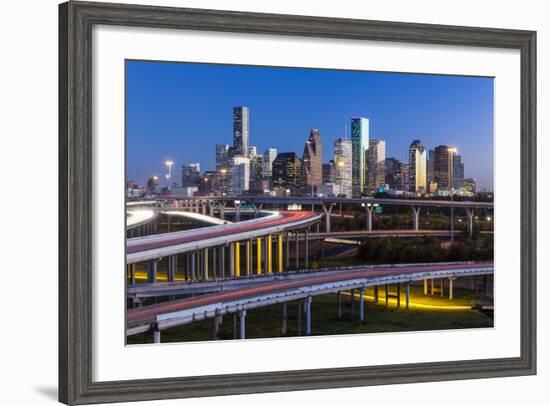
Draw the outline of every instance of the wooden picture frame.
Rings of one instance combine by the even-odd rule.
[[[224,395],[449,380],[536,374],[536,52],[536,32],[527,31],[313,17],[99,3],[69,2],[59,5],[59,310],[59,401],[68,404],[78,404]],[[521,216],[521,355],[516,358],[484,359],[460,361],[272,372],[108,382],[93,382],[92,377],[92,248],[91,214],[92,174],[92,127],[91,106],[92,28],[94,24],[319,37],[329,38],[518,49],[521,55],[521,208],[516,213]]]

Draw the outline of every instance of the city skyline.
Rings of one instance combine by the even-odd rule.
[[[292,152],[300,155],[305,141],[312,128],[318,128],[323,138],[323,165],[334,158],[334,142],[345,135],[351,140],[351,117],[358,115],[369,117],[369,138],[383,140],[386,144],[386,155],[407,162],[408,148],[413,139],[420,139],[427,150],[442,144],[456,146],[466,168],[465,177],[476,178],[479,187],[493,187],[493,154],[492,79],[444,76],[298,69],[140,62],[128,62],[127,123],[127,177],[143,183],[152,175],[163,177],[165,170],[163,163],[166,159],[175,161],[176,168],[192,162],[199,162],[203,170],[215,170],[215,144],[231,144],[235,136],[234,120],[236,106],[246,106],[246,121],[250,120],[250,129],[245,145],[256,146],[259,155],[269,148],[276,148],[279,153]],[[379,96],[381,92],[392,94],[380,99],[380,104],[388,103],[388,97],[394,104],[390,110],[395,114],[408,116],[415,112],[422,124],[410,118],[398,134],[392,137],[383,129],[395,124],[395,119],[388,120],[386,111],[372,105],[371,98]],[[357,103],[356,97],[330,99],[342,90],[338,87],[348,83],[355,85],[347,91],[359,91],[366,85],[371,92],[364,99],[365,109],[361,111],[351,110]],[[309,105],[302,104],[304,86],[313,88],[316,83],[328,97],[320,102],[314,94],[308,93]],[[399,109],[401,99],[396,96],[411,93],[415,89],[422,109],[416,104]],[[299,86],[287,90],[284,99],[274,87],[276,83]],[[441,100],[434,97],[444,92],[446,96],[446,109],[438,109]],[[234,95],[229,89],[237,86],[242,94]],[[349,107],[348,113],[338,117],[338,112]],[[443,120],[447,120],[447,130],[440,129]],[[237,100],[257,101],[253,103],[233,103]],[[226,83],[226,87],[218,87],[220,78]],[[434,119],[426,120],[426,111],[430,112]],[[213,81],[200,81],[206,76],[212,76]],[[484,109],[484,114],[477,112],[480,103]],[[418,134],[418,127],[423,127],[425,135]],[[462,130],[454,125],[459,119]],[[340,131],[335,130],[339,120],[341,125]],[[457,137],[456,131],[467,135]],[[184,89],[181,94],[176,94],[178,89]],[[201,90],[195,92],[197,83]],[[401,82],[398,90],[395,82]],[[482,145],[490,145],[489,151]],[[480,152],[485,159],[479,159]]]

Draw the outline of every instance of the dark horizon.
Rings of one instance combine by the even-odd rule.
[[[200,163],[201,172],[215,169],[215,144],[232,144],[232,110],[234,106],[250,107],[250,146],[256,146],[259,154],[271,146],[280,152],[294,152],[301,156],[311,128],[319,129],[324,149],[323,164],[333,159],[333,143],[338,138],[350,135],[350,121],[353,116],[369,117],[371,139],[386,140],[386,158],[394,157],[406,163],[408,148],[413,139],[420,139],[428,151],[441,144],[457,147],[465,167],[465,178],[475,178],[479,188],[493,188],[493,78],[395,73],[322,70],[180,63],[129,61],[127,65],[126,123],[127,127],[127,178],[143,184],[152,174],[162,178],[167,171],[164,163],[168,158],[174,161],[172,180],[178,183],[180,166],[194,161]]]

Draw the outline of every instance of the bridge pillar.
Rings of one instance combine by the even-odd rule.
[[[419,231],[419,219],[420,207],[412,206],[411,206],[413,214],[413,230]]]
[[[281,329],[281,335],[285,336],[287,333],[288,312],[287,304],[285,301],[283,304],[282,302],[282,310]]]
[[[231,277],[235,276],[235,245],[234,243],[230,243],[229,246],[229,259],[230,275]]]
[[[299,235],[298,230],[295,230],[295,268],[298,269],[299,267]]]
[[[364,320],[364,287],[361,287],[359,290],[360,295],[359,300],[359,318],[362,323]]]
[[[466,208],[466,212],[468,220],[468,234],[470,239],[472,238],[473,234],[473,226],[474,220],[475,208]]]
[[[443,297],[444,295],[444,288],[445,290],[444,283],[444,278],[441,278],[440,281],[440,296]]]
[[[220,249],[220,278],[223,280],[225,277],[225,246],[221,246]]]
[[[239,277],[241,276],[240,267],[241,263],[240,256],[240,242],[235,242],[235,276]]]
[[[170,233],[171,231],[171,216],[167,215],[166,214],[167,228],[167,232]]]
[[[298,300],[297,311],[297,335],[301,336],[302,334],[302,300]]]
[[[214,203],[212,201],[208,201],[208,204],[209,216],[214,217]]]
[[[257,246],[257,254],[256,252],[257,259],[256,257],[257,263],[257,275],[261,275],[262,267],[262,248],[261,237],[258,237],[256,242]]]
[[[311,296],[308,296],[306,299],[306,334],[307,336],[311,335],[311,304],[312,300]]]
[[[129,265],[130,271],[130,285],[135,285],[136,281],[135,280],[135,264],[131,264]]]
[[[267,243],[266,247],[267,255],[267,273],[270,274],[272,273],[272,236],[268,235],[266,238]]]
[[[177,257],[176,255],[172,255],[168,257],[168,282],[174,282],[175,278],[176,263]]]
[[[342,317],[342,302],[341,293],[339,290],[337,293],[337,300],[338,310],[337,315],[338,319],[341,319]]]
[[[246,243],[246,274],[247,276],[251,276],[253,266],[252,251],[252,241],[250,238]]]
[[[225,208],[226,202],[222,202],[224,201],[220,202],[220,217],[223,221],[225,218]]]
[[[350,302],[351,316],[353,320],[355,317],[355,296],[355,291],[356,290],[352,289],[350,291]]]
[[[212,250],[212,276],[215,280],[217,277],[217,251],[216,247],[213,247]]]
[[[397,301],[397,309],[400,309],[401,301],[401,284],[399,283],[397,283],[397,287],[396,285],[397,291],[396,297]]]
[[[309,234],[309,230],[307,227],[305,230],[305,253],[304,257],[305,263],[305,267],[306,269],[309,268],[309,240],[308,242]]]
[[[207,202],[201,200],[201,204],[202,214],[205,215],[207,214]]]
[[[158,330],[158,326],[155,326],[153,330],[153,340],[155,344],[160,344],[161,342],[161,334],[159,328]]]
[[[235,207],[235,222],[240,222],[240,203],[234,203]]]
[[[153,260],[149,262],[148,263],[148,283],[156,283],[157,277],[157,260]]]
[[[388,284],[385,284],[385,306],[388,307],[389,299],[389,288]]]
[[[282,234],[278,234],[277,239],[277,250],[278,254],[277,259],[277,264],[278,272],[281,273],[283,272],[283,238]]]
[[[375,207],[372,205],[367,204],[365,207],[366,207],[366,217],[367,231],[372,231],[373,229],[373,215]]]
[[[219,327],[220,323],[219,316],[216,309],[215,314],[213,321],[213,338],[214,340],[218,340],[219,339],[218,334],[219,336]]]
[[[209,278],[209,252],[208,248],[204,248],[203,251],[203,267],[204,271],[203,272],[204,280],[208,280]]]
[[[325,232],[328,233],[330,233],[330,224],[331,226],[330,217],[331,213],[334,206],[335,205],[330,205],[328,209],[327,208],[325,205],[326,204],[321,204],[321,206],[325,215],[326,228]]]
[[[406,310],[409,310],[410,308],[410,283],[406,283],[405,285],[406,291]]]
[[[239,326],[240,324],[240,339],[245,339],[245,326],[246,314],[246,310],[243,310],[239,312],[240,321]]]
[[[433,297],[434,293],[434,283],[435,283],[433,278],[429,281],[431,282],[430,285],[431,283],[430,289],[431,287],[430,291],[430,295],[432,295]]]
[[[454,277],[449,277],[449,300],[453,300],[453,293]]]
[[[374,285],[374,301],[377,305],[379,302],[379,288],[377,284],[375,287]]]
[[[289,270],[290,266],[290,238],[288,232],[285,233],[286,247],[286,269]]]
[[[423,281],[424,291],[424,295],[427,295],[428,293],[428,283],[426,278],[425,277]]]
[[[192,280],[196,280],[196,252],[192,252],[191,255],[191,278]]]

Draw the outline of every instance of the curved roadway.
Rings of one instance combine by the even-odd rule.
[[[279,278],[263,283],[235,288],[228,291],[224,291],[128,310],[127,317],[128,327],[127,335],[137,334],[149,330],[154,323],[160,330],[185,324],[217,315],[300,299],[306,297],[362,287],[396,283],[404,283],[423,279],[493,274],[493,262],[479,262],[477,263],[450,263],[410,265],[374,266],[343,269],[339,271],[319,271],[308,273],[303,277],[288,279],[282,273]]]
[[[229,224],[178,232],[161,234],[129,239],[127,241],[127,263],[129,264],[162,258],[170,255],[174,255],[199,249],[225,245],[232,242],[245,240],[270,234],[274,234],[293,229],[306,226],[320,220],[323,215],[315,213],[302,211],[289,211],[287,212],[271,212],[266,217]]]

